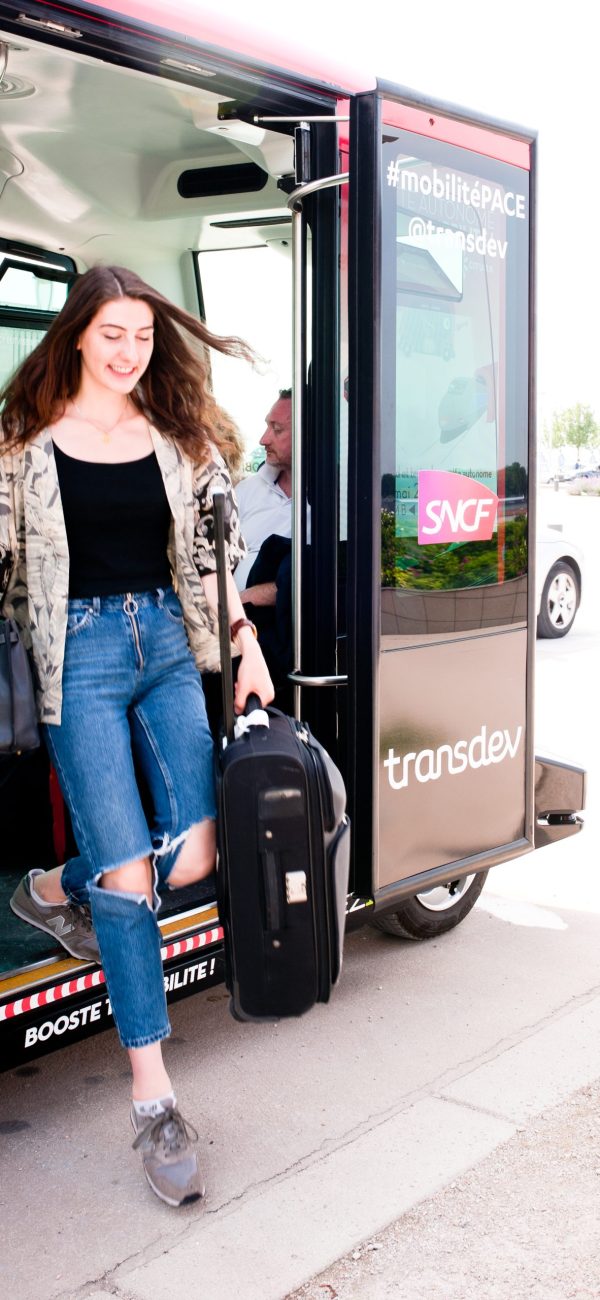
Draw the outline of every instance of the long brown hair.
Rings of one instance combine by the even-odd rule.
[[[80,382],[80,354],[75,344],[104,303],[123,297],[143,300],[153,310],[155,329],[153,350],[149,365],[131,396],[132,401],[157,429],[181,443],[186,453],[199,463],[206,458],[209,440],[216,444],[234,473],[240,466],[243,455],[242,441],[234,423],[216,402],[210,389],[207,348],[250,361],[257,359],[248,345],[238,338],[214,336],[200,320],[174,304],[130,270],[119,267],[94,266],[76,280],[64,306],[35,350],[29,355],[0,393],[4,406],[2,412],[2,440],[6,448],[24,447],[38,432],[60,418],[69,399],[76,395]]]

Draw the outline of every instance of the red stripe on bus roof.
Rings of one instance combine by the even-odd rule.
[[[436,112],[430,112],[386,99],[381,107],[384,125],[396,126],[415,133],[446,142],[530,171],[531,163],[530,146],[528,142],[486,128],[447,117]]]
[[[176,33],[210,47],[214,47],[224,56],[244,56],[270,68],[288,71],[301,76],[316,87],[356,92],[372,90],[377,86],[375,77],[351,64],[344,63],[331,56],[322,56],[318,50],[281,39],[266,30],[261,31],[222,15],[201,10],[196,0],[163,0],[118,0],[118,4],[90,6],[89,14],[113,25],[118,18],[131,19],[151,29]],[[49,3],[50,8],[73,14],[77,14],[77,6],[55,4],[48,0],[41,0],[42,4]],[[190,63],[197,62],[198,51],[188,48],[187,53]]]

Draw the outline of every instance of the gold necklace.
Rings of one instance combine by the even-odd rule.
[[[129,398],[127,395],[122,412],[117,421],[111,427],[107,429],[96,421],[85,415],[72,397],[71,399],[72,405],[80,417],[83,421],[92,425],[102,436],[102,440],[105,444],[110,442],[112,434],[125,417],[125,413],[129,405]]]

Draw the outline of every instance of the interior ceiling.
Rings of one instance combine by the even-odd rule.
[[[0,235],[76,254],[96,239],[128,242],[132,237],[131,222],[136,222],[135,239],[180,249],[187,247],[215,247],[261,241],[258,229],[217,230],[211,221],[280,213],[285,207],[285,196],[277,187],[277,177],[293,170],[292,137],[242,124],[218,123],[220,94],[96,61],[90,57],[43,46],[31,40],[16,41],[0,35],[10,45],[4,94],[0,86]],[[253,161],[271,174],[266,187],[257,193],[185,201],[177,194],[177,177],[185,168],[223,165]]]

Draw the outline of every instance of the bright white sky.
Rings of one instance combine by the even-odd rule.
[[[600,176],[597,103],[598,63],[593,0],[572,0],[561,6],[549,0],[501,0],[496,4],[482,4],[480,0],[427,0],[410,6],[393,0],[351,0],[345,4],[316,0],[303,0],[296,6],[282,5],[280,0],[261,0],[250,8],[246,0],[227,0],[227,14],[272,33],[279,29],[288,42],[295,29],[304,33],[301,45],[309,46],[313,30],[315,45],[373,73],[437,98],[538,130],[539,143],[538,176],[538,382],[540,418],[578,401],[590,405],[600,420],[599,318],[600,314]]]

